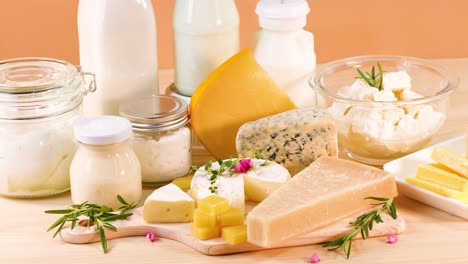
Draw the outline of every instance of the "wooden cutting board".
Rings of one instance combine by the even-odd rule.
[[[197,239],[190,234],[190,223],[164,224],[148,224],[143,219],[142,213],[143,209],[141,207],[133,210],[134,214],[127,220],[119,220],[112,223],[117,227],[117,231],[106,230],[106,236],[108,240],[122,237],[137,236],[145,236],[149,232],[154,232],[158,237],[170,239],[178,241],[206,255],[219,255],[251,251],[262,250],[267,249],[248,243],[248,242],[236,245],[230,245],[220,238],[202,241]],[[349,229],[348,223],[357,217],[359,213],[332,225],[313,231],[274,245],[269,248],[277,248],[321,243],[333,240],[345,234]],[[99,242],[99,236],[95,227],[88,228],[84,226],[76,225],[74,229],[64,228],[61,233],[62,238],[66,243],[81,244]],[[388,215],[384,214],[383,217],[384,223],[376,224],[370,233],[370,237],[386,236],[392,234],[399,234],[405,231],[406,225],[404,219],[400,216],[395,220]]]

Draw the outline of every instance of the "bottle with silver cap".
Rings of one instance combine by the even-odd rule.
[[[144,184],[157,185],[161,185],[179,177],[187,175],[191,166],[191,132],[188,123],[188,104],[181,99],[168,96],[152,96],[129,101],[120,105],[120,115],[128,119],[132,124],[133,129],[132,146],[140,161],[142,172],[142,179]]]

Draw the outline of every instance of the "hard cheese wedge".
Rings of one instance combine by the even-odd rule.
[[[435,147],[432,153],[432,159],[450,168],[457,172],[464,177],[468,178],[468,159],[467,159],[463,156],[450,150],[440,147]]]
[[[146,222],[151,223],[177,223],[188,222],[192,221],[195,204],[193,199],[174,184],[169,184],[155,190],[145,201],[143,211],[143,217]]]
[[[374,196],[390,198],[397,196],[397,191],[393,175],[380,169],[332,157],[321,157],[282,186],[254,208],[247,216],[247,227],[248,241],[259,246],[268,247],[288,238],[296,236],[330,224],[358,211],[371,207],[371,201],[364,199],[370,196]]]
[[[430,191],[437,193],[444,196],[458,200],[466,204],[468,204],[468,192],[462,192],[434,183],[416,178],[411,178],[409,177],[405,179],[407,182],[423,188]]]
[[[430,165],[419,165],[417,171],[416,178],[434,183],[450,188],[460,191],[468,191],[468,180],[456,174],[451,173]]]
[[[256,62],[250,50],[245,49],[232,57],[210,74],[192,95],[190,107],[192,129],[197,137],[211,155],[217,158],[227,158],[236,153],[235,140],[237,132],[240,126],[247,122],[296,108],[285,92],[280,89],[268,75]]]

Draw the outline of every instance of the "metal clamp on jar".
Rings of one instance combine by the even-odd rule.
[[[85,94],[95,90],[94,75],[82,72],[74,66],[67,62],[48,58],[20,58],[9,60],[0,61],[0,195],[15,197],[36,197],[52,195],[66,191],[70,189],[69,170],[70,164],[76,149],[76,145],[73,135],[73,124],[82,117],[82,104]],[[90,76],[89,84],[84,80]]]
[[[167,96],[152,96],[138,99],[123,103],[120,107],[120,114],[132,122],[133,132],[132,145],[140,161],[142,172],[142,179],[144,184],[161,185],[174,179],[188,174],[191,166],[191,133],[188,123],[188,108],[187,103],[178,98]]]

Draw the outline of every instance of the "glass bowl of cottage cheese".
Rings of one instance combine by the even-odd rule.
[[[432,137],[442,126],[446,118],[450,94],[457,88],[459,82],[456,74],[441,66],[426,60],[411,57],[395,56],[363,56],[348,58],[331,62],[318,68],[309,82],[316,94],[317,105],[327,109],[336,121],[340,148],[351,158],[360,162],[373,165],[379,165],[423,148],[430,142]]]

